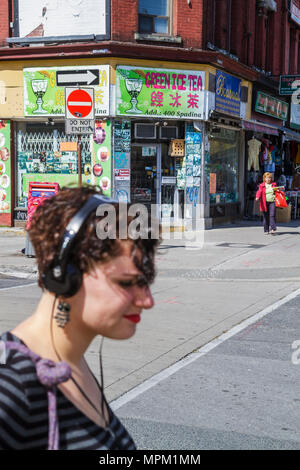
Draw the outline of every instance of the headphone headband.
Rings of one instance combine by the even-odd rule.
[[[94,210],[101,204],[117,204],[120,202],[102,195],[94,194],[88,200],[76,214],[72,218],[69,222],[64,233],[58,256],[55,259],[49,271],[42,275],[43,283],[47,290],[67,297],[75,294],[78,290],[81,284],[82,277],[79,268],[68,261],[72,248],[77,237],[82,228],[85,221],[90,214]]]

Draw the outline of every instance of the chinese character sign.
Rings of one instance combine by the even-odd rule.
[[[24,78],[24,115],[33,117],[42,116],[65,116],[65,86],[88,86],[94,88],[95,104],[95,116],[109,116],[109,66],[91,66],[85,66],[38,68],[25,68],[23,72]]]
[[[162,69],[141,69],[132,67],[120,66],[117,71],[116,114],[130,117],[130,115],[143,116],[153,116],[169,118],[199,119],[203,119],[204,104],[205,72],[201,71]]]
[[[241,90],[241,80],[226,73],[221,71],[217,70],[216,77],[216,82],[215,107],[216,111],[223,112],[235,115],[240,116]]]

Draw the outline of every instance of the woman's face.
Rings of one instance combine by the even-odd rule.
[[[150,290],[147,284],[140,285],[137,281],[140,281],[144,279],[140,271],[136,267],[131,258],[129,247],[123,251],[123,254],[105,263],[98,264],[91,272],[84,275],[82,286],[75,298],[75,306],[79,301],[83,305],[79,328],[84,328],[93,336],[99,334],[112,339],[127,339],[134,335],[137,325],[142,318],[141,315],[143,309],[148,309],[153,307],[154,303]]]

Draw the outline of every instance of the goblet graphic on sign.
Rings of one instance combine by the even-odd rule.
[[[48,114],[48,111],[42,108],[43,101],[42,99],[47,89],[48,81],[46,80],[33,79],[35,80],[31,80],[31,83],[32,89],[37,98],[36,105],[37,103],[37,107],[33,112],[33,114]]]
[[[125,83],[126,89],[129,94],[131,98],[131,108],[129,108],[126,112],[126,113],[131,114],[139,114],[143,112],[137,108],[137,102],[138,104],[137,97],[142,89],[143,81],[144,80],[137,78],[125,78]]]

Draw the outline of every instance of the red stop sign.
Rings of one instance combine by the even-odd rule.
[[[92,111],[93,106],[93,102],[91,97],[89,93],[81,89],[73,90],[68,97],[67,102],[67,107],[69,112],[75,117],[80,118],[84,118],[89,115]]]

